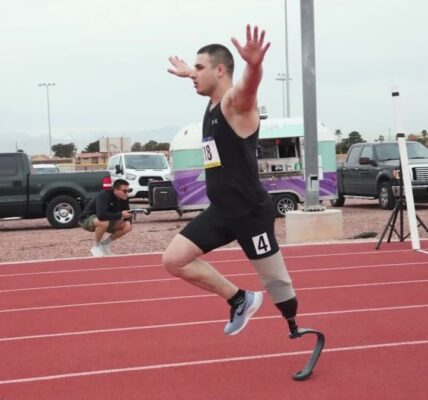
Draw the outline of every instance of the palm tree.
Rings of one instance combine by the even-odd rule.
[[[423,143],[425,146],[426,142],[426,137],[428,133],[427,130],[425,130],[425,129],[421,131],[421,134],[423,139]]]
[[[337,143],[340,143],[341,142],[342,134],[341,130],[340,129],[336,129],[335,134],[335,135],[337,138]]]

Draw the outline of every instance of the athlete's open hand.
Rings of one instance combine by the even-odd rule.
[[[192,70],[185,61],[181,59],[176,56],[174,57],[169,57],[168,59],[173,66],[173,68],[169,68],[168,71],[170,73],[180,77],[190,77]]]
[[[248,64],[253,66],[257,66],[261,64],[264,58],[266,52],[270,46],[270,42],[266,43],[266,45],[263,45],[265,34],[264,30],[261,31],[260,36],[258,26],[254,26],[253,33],[250,25],[247,25],[246,30],[246,39],[247,41],[244,46],[241,46],[239,42],[236,38],[232,38],[231,40],[234,45],[242,58]]]

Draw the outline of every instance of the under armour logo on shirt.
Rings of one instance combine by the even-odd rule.
[[[216,119],[212,119],[211,122],[212,125],[218,124],[218,120]]]

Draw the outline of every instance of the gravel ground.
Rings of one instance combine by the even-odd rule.
[[[52,228],[44,218],[34,220],[0,220],[0,235],[1,241],[0,262],[21,261],[83,257],[91,256],[89,250],[93,241],[93,234],[87,232],[80,228],[64,230],[57,230]],[[189,213],[180,218],[177,213],[170,211],[154,212],[150,216],[138,215],[132,231],[127,236],[112,243],[111,250],[116,254],[132,254],[152,252],[162,252],[172,238],[197,213]],[[341,208],[343,212],[344,232],[344,240],[355,239],[356,236],[366,232],[377,232],[377,237],[366,240],[378,241],[391,215],[391,211],[379,210],[376,201],[356,200],[347,200],[345,206]],[[276,230],[277,238],[280,244],[285,244],[285,227],[286,219],[276,218]],[[428,205],[418,205],[417,214],[424,223],[428,225]],[[419,230],[421,238],[427,238],[428,234],[421,226]],[[404,219],[405,233],[408,232],[407,223],[407,212]],[[392,240],[398,240],[394,234]],[[231,248],[237,243],[230,243]],[[396,228],[399,224],[397,219]]]

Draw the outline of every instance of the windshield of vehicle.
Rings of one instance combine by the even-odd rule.
[[[125,155],[125,164],[126,168],[139,170],[144,169],[167,169],[168,165],[165,157],[161,154],[138,154],[134,155]]]
[[[385,143],[376,147],[377,156],[380,161],[394,160],[398,160],[400,157],[398,143]],[[420,143],[416,142],[406,143],[407,150],[409,159],[428,158],[428,149]]]

